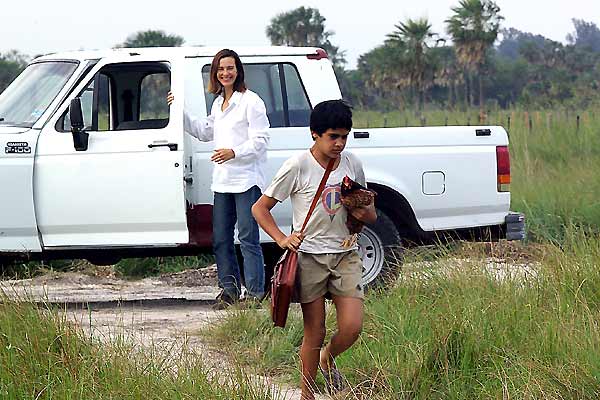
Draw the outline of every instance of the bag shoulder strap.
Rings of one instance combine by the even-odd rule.
[[[335,159],[330,159],[324,173],[314,198],[312,202],[307,215],[302,225],[301,232],[303,232],[311,216],[322,193],[326,184],[328,178],[333,168],[334,162],[335,164]]]

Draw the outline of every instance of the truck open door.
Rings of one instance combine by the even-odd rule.
[[[183,92],[183,79],[175,71],[182,66],[176,59],[154,59],[140,56],[135,53],[123,53],[117,57],[101,60],[71,93],[41,132],[35,164],[36,173],[34,181],[35,207],[44,248],[85,248],[130,246],[156,246],[175,245],[188,242],[184,197],[183,120],[182,115],[183,101],[176,100],[170,107],[165,103],[168,90]],[[69,111],[70,101],[79,97],[84,124],[80,135],[72,132]]]

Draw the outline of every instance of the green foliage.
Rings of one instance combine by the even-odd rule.
[[[486,61],[487,50],[493,45],[497,38],[500,27],[500,23],[504,18],[499,14],[500,8],[492,0],[461,0],[458,7],[452,7],[453,15],[446,20],[447,30],[453,41],[459,64],[469,73],[476,72],[479,79],[479,102],[480,108],[482,111],[484,106],[483,83],[483,67]]]
[[[415,105],[419,111],[423,106],[425,89],[433,84],[432,63],[430,53],[430,42],[436,34],[431,30],[432,26],[426,18],[416,20],[409,19],[405,22],[401,22],[395,26],[396,30],[388,35],[388,42],[395,50],[400,52],[403,59],[402,64],[406,67],[401,70],[395,69],[404,76],[399,78],[398,86],[401,86],[402,81],[407,82],[418,100]]]
[[[579,19],[572,19],[575,31],[567,36],[568,42],[576,47],[595,52],[600,52],[600,30],[596,24]]]
[[[270,23],[266,29],[266,34],[272,45],[301,46],[316,47],[322,48],[328,53],[329,57],[336,66],[340,67],[345,64],[344,53],[336,46],[331,43],[330,38],[334,33],[331,31],[326,30],[325,24],[326,18],[321,15],[318,9],[310,7],[301,6],[290,11],[281,13],[271,19]]]
[[[183,37],[173,34],[168,34],[161,30],[147,30],[145,31],[139,31],[129,36],[123,43],[116,46],[117,47],[135,48],[152,47],[178,47],[183,45],[184,41]]]
[[[125,278],[142,278],[183,271],[185,270],[202,268],[214,264],[214,256],[210,254],[204,254],[199,256],[177,257],[163,257],[141,258],[124,259],[120,261],[113,267],[115,272],[119,275]],[[35,277],[50,272],[80,271],[93,274],[94,270],[90,263],[84,260],[53,260],[49,261],[15,261],[4,265],[0,272],[0,277],[19,279],[26,279]]]
[[[27,65],[27,57],[15,50],[13,50],[4,54],[0,54],[0,93],[2,93],[6,88]]]
[[[159,275],[165,273],[169,273],[178,272],[189,269],[196,269],[205,267],[214,263],[214,257],[211,255],[202,255],[195,257],[162,257],[123,259],[115,265],[115,271],[124,277],[133,278],[140,278]]]

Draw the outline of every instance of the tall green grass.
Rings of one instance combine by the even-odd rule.
[[[0,297],[0,399],[7,399],[222,399],[241,399],[256,400],[277,399],[281,396],[270,392],[269,387],[238,368],[215,370],[204,366],[199,356],[186,346],[174,346],[168,349],[134,347],[117,337],[114,343],[106,344],[94,343],[79,330],[68,324],[64,315],[48,309],[40,309],[28,303],[12,303]]]
[[[596,175],[600,168],[600,110],[590,110],[578,112],[562,110],[531,112],[520,110],[488,112],[480,124],[500,125],[509,131],[510,141],[512,183],[511,187],[512,209],[526,213],[528,228],[532,238],[538,240],[562,241],[568,226],[573,225],[590,228],[600,232],[600,180]],[[478,111],[460,112],[432,111],[417,115],[413,112],[378,113],[359,110],[355,112],[354,125],[359,128],[371,127],[416,126],[423,124],[431,126],[479,124]]]
[[[568,228],[566,234],[568,238],[561,246],[546,245],[534,273],[525,278],[518,267],[506,267],[509,272],[500,278],[485,267],[486,259],[465,261],[459,264],[442,254],[433,262],[430,255],[406,260],[404,276],[395,287],[385,292],[369,294],[366,303],[366,321],[360,341],[337,361],[353,388],[347,399],[487,399],[491,398],[520,399],[597,399],[600,395],[600,295],[600,237],[580,228]],[[216,343],[245,358],[249,365],[259,364],[267,371],[286,374],[289,379],[299,380],[297,352],[303,328],[296,313],[286,329],[273,328],[265,311],[247,312],[231,315],[223,325],[212,328],[209,334]],[[334,329],[335,322],[331,311],[327,323],[329,333]]]

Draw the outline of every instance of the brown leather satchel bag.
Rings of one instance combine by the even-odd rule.
[[[274,274],[271,283],[271,314],[274,326],[285,328],[288,312],[295,286],[295,281],[297,270],[298,253],[294,251],[286,250],[275,266]],[[322,193],[333,166],[335,159],[330,159],[304,222],[302,226],[301,232],[303,232],[311,216]]]

